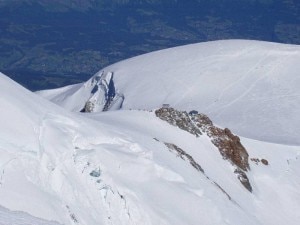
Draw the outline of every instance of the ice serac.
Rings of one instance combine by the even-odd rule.
[[[100,71],[85,83],[73,85],[62,88],[57,89],[53,92],[42,91],[36,92],[40,95],[71,111],[76,112],[96,112],[121,109],[124,99],[124,95],[117,90],[114,83],[114,73],[110,72]]]
[[[106,101],[106,97],[108,88],[108,83],[109,83],[112,76],[113,75],[109,74],[108,73],[106,77],[102,77],[103,72],[102,74],[96,75],[89,80],[89,81],[84,84],[84,87],[88,87],[86,88],[92,87],[92,89],[90,93],[90,97],[87,100],[84,107],[81,111],[82,112],[91,112],[99,110],[102,111],[104,107]]]
[[[124,98],[124,96],[116,91],[116,90],[113,79],[113,73],[111,72],[107,72],[106,74],[103,70],[103,72],[96,74],[93,78],[92,76],[91,80],[84,84],[85,87],[92,87],[92,89],[90,93],[90,96],[86,102],[83,109],[82,108],[81,112],[92,112],[107,111],[111,109],[119,109],[123,106],[122,105]]]

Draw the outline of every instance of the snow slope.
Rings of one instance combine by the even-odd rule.
[[[4,208],[0,206],[0,225],[62,225],[51,221],[48,221],[34,217],[26,213],[22,212],[15,211],[13,212]]]
[[[269,160],[268,166],[250,161],[250,169],[247,173],[253,188],[252,193],[245,189],[233,172],[233,166],[223,158],[207,136],[203,135],[198,138],[157,118],[153,112],[145,111],[125,110],[91,114],[77,114],[66,111],[38,96],[26,90],[0,73],[0,103],[3,108],[0,112],[0,206],[0,224],[9,221],[34,221],[38,224],[80,224],[84,225],[103,224],[149,224],[178,225],[187,224],[192,225],[201,224],[262,225],[287,224],[296,225],[300,223],[300,180],[299,147],[273,144],[247,139],[242,139],[251,157]],[[191,166],[189,162],[179,157],[167,148],[164,142],[177,145],[189,154],[204,170],[205,174]]]
[[[300,47],[295,45],[289,45],[256,41],[236,40],[226,40],[195,44],[155,52],[126,60],[107,67],[100,71],[90,80],[84,84],[80,84],[59,89],[39,92],[39,94],[72,111],[79,111],[84,108],[85,104],[90,98],[98,107],[94,107],[92,111],[102,111],[109,98],[107,90],[94,94],[90,94],[95,86],[93,82],[97,76],[102,81],[109,74],[113,74],[113,89],[118,98],[114,99],[118,104],[112,104],[112,107],[106,107],[105,110],[122,108],[127,109],[152,109],[160,107],[164,103],[169,104],[177,109],[190,110],[194,109],[206,114],[219,125],[230,128],[237,133],[243,136],[259,140],[292,145],[299,145],[300,141],[298,137],[300,130],[300,79],[299,72]]]
[[[255,217],[254,224],[298,224],[300,221],[299,209],[300,205],[300,146],[291,146],[269,143],[243,138],[241,140],[249,154],[249,158],[267,159],[270,165],[266,166],[261,163],[256,163],[250,160],[250,171],[248,174],[253,190],[253,194],[246,193],[235,186],[236,179],[232,175],[232,168],[227,162],[220,158],[219,153],[213,148],[209,148],[205,138],[196,141],[184,132],[177,132],[171,127],[162,126],[161,122],[156,120],[152,121],[151,113],[146,113],[142,111],[115,111],[115,112],[91,114],[88,115],[95,119],[100,120],[107,124],[114,124],[132,134],[139,130],[148,136],[155,136],[160,133],[160,139],[168,142],[175,143],[191,154],[202,167],[207,175],[216,182],[229,194],[240,209],[247,212],[248,216]],[[233,221],[231,217],[237,217],[240,215],[230,212],[226,215],[222,215],[223,219],[221,224],[234,224],[238,221]],[[194,192],[202,197],[206,196],[207,192],[203,187],[192,188]],[[248,219],[243,218],[240,224],[245,224]],[[212,202],[216,201],[215,197],[209,196]],[[184,223],[187,224],[200,224],[199,223]],[[205,222],[202,224],[209,224],[209,222]],[[217,224],[215,221],[210,224]],[[146,122],[144,121],[151,121],[151,123]],[[209,213],[210,220],[212,219]],[[219,202],[216,204],[223,204]]]

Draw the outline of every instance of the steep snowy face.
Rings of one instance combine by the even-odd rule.
[[[114,89],[123,94],[122,109],[151,109],[158,108],[163,104],[168,104],[175,108],[189,111],[193,109],[206,114],[218,124],[224,127],[230,127],[236,134],[260,140],[296,145],[300,143],[298,136],[300,132],[300,77],[298,73],[300,69],[300,46],[253,41],[230,40],[203,43],[174,48],[143,55],[120,62],[105,68],[96,75],[109,73],[113,73]],[[74,103],[63,103],[58,99],[65,98],[67,102],[73,93],[61,89],[41,92],[42,95],[60,105],[66,105]],[[72,86],[77,90],[81,90],[85,85],[83,84],[78,86]],[[90,97],[90,93],[87,97],[80,95],[86,103]],[[78,112],[83,108],[75,107]],[[107,95],[102,94],[103,99]],[[72,106],[67,108],[73,110]]]
[[[111,72],[105,73],[103,70],[101,73],[97,74],[90,79],[85,85],[87,87],[93,87],[91,94],[87,101],[86,100],[85,105],[81,112],[95,112],[113,110],[119,109],[123,106],[122,105],[124,98],[124,96],[120,93],[116,92],[113,79],[113,73]]]
[[[124,98],[122,94],[116,91],[113,78],[113,72],[108,72],[100,71],[89,80],[83,84],[69,86],[64,88],[57,89],[53,92],[41,91],[37,93],[46,98],[67,109],[71,111],[79,112],[95,112],[121,109]]]
[[[40,123],[47,113],[56,112],[63,112],[64,110],[38,96],[27,90],[4,75],[0,72],[0,99],[1,111],[0,122],[1,126],[0,133],[0,141],[5,139],[7,144],[22,148],[24,151],[33,152],[37,152],[36,144],[38,144],[38,140],[37,135],[39,131],[39,125]]]

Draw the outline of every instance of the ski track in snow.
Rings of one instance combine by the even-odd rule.
[[[263,75],[255,80],[254,81],[247,89],[236,98],[231,101],[225,105],[220,107],[219,110],[220,110],[216,115],[216,117],[219,117],[221,115],[225,108],[227,108],[232,105],[238,101],[243,99],[256,85],[258,82],[264,79],[268,76],[279,66],[282,61],[280,58],[273,68]],[[255,65],[254,65],[252,69],[251,69],[244,75],[234,83],[228,87],[225,88],[222,92],[218,98],[218,101],[220,101],[222,97],[223,95],[224,97],[225,92],[242,81],[244,79],[254,70],[261,64],[262,64],[263,60],[267,59],[268,55],[266,55],[266,56]]]
[[[268,58],[270,50],[269,52],[265,53],[265,55],[259,60],[258,61],[254,66],[247,71],[246,71],[244,75],[240,75],[242,76],[236,80],[236,81],[231,84],[230,84],[223,89],[217,98],[216,102],[217,101],[220,101],[227,91],[231,88],[237,85],[243,80],[251,74],[258,66],[262,64],[264,60]],[[237,98],[237,99],[240,98],[244,97],[244,94],[243,94]],[[244,92],[244,93],[248,92],[250,89],[251,91],[251,87]],[[232,102],[235,102],[235,98]],[[229,103],[227,106],[228,106],[231,104]],[[215,103],[214,101],[213,105]]]

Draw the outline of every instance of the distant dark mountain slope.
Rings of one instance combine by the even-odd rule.
[[[208,1],[200,0],[177,1],[173,0],[163,1],[150,0],[144,1],[117,0],[113,1],[81,0],[74,1],[58,0],[1,0],[0,5],[0,71],[4,71],[12,77],[33,90],[61,86],[67,83],[75,83],[79,80],[85,80],[88,74],[92,74],[107,65],[129,57],[156,50],[185,44],[218,39],[253,39],[298,44],[300,43],[300,5],[299,1],[287,0],[283,1],[261,0],[254,1],[222,0],[212,0]],[[26,80],[22,75],[27,73]]]

